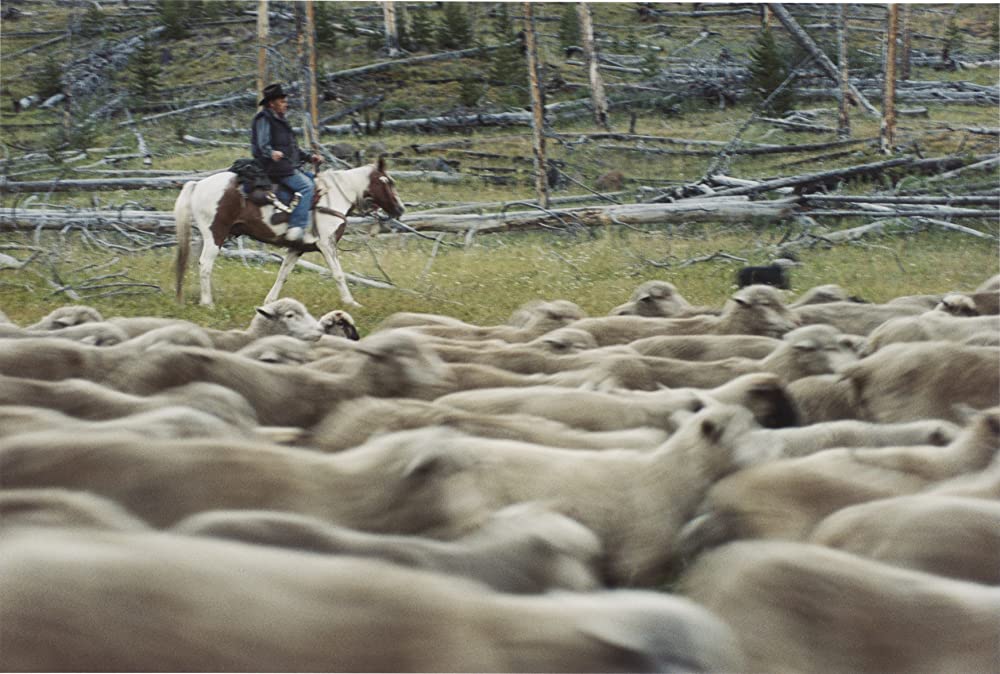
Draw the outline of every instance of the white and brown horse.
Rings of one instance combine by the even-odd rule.
[[[300,256],[305,252],[320,251],[338,284],[342,303],[355,307],[360,306],[352,297],[336,254],[336,247],[346,228],[348,213],[369,201],[393,217],[401,217],[404,208],[385,169],[384,157],[375,163],[348,170],[323,170],[316,177],[316,199],[312,214],[313,222],[300,241],[290,242],[284,239],[288,224],[269,224],[276,208],[271,205],[259,206],[246,198],[238,184],[236,173],[226,171],[185,184],[175,204],[174,212],[177,230],[176,287],[178,301],[183,301],[183,282],[191,245],[192,221],[198,226],[203,242],[199,263],[200,303],[206,305],[213,304],[211,277],[214,261],[227,237],[242,235],[288,249],[275,282],[264,302],[268,303],[278,298],[282,286]]]

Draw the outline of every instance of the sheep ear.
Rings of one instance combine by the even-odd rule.
[[[738,304],[745,307],[749,306],[749,302],[743,298],[738,296],[733,296],[731,299]]]
[[[814,340],[803,340],[805,341],[798,342],[792,345],[794,349],[807,350],[815,350],[819,347]]]
[[[70,327],[75,324],[68,319],[64,319],[60,318],[53,321],[53,324],[59,328],[63,328]]]
[[[359,334],[354,325],[349,322],[345,321],[342,324],[342,325],[346,338],[353,341],[359,341],[360,337]]]
[[[269,320],[273,320],[277,317],[274,311],[265,307],[256,307],[256,312]]]
[[[409,479],[423,479],[440,472],[448,465],[448,459],[444,454],[426,452],[414,458],[406,467],[403,472],[403,477]]]
[[[711,419],[703,419],[701,423],[701,432],[706,438],[712,442],[716,442],[722,434],[723,430],[721,426]]]
[[[626,621],[619,621],[603,615],[583,617],[578,627],[579,631],[588,638],[615,652],[615,658],[623,667],[623,671],[686,671],[688,663],[664,661],[664,654],[659,652],[653,655],[655,648],[645,636],[643,630],[637,629]]]

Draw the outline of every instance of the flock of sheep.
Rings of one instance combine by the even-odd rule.
[[[31,327],[0,319],[0,667],[7,671],[140,671],[927,672],[996,672],[1000,648],[1000,275],[970,293],[901,297],[882,305],[853,302],[837,285],[813,288],[791,303],[770,285],[747,285],[720,308],[691,306],[669,282],[649,281],[606,317],[588,317],[569,300],[541,301],[524,306],[505,325],[476,326],[439,314],[397,313],[360,340],[351,316],[338,309],[317,320],[295,299],[280,299],[258,308],[247,330],[217,331],[176,319],[103,317],[91,307],[65,306]]]

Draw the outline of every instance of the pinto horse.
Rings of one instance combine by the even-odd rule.
[[[300,241],[286,241],[287,224],[270,224],[276,207],[269,205],[260,206],[245,198],[234,173],[227,171],[185,184],[175,203],[174,212],[177,230],[176,289],[178,301],[183,301],[183,284],[191,243],[192,221],[198,226],[203,243],[199,260],[200,304],[213,305],[211,277],[214,262],[227,238],[242,235],[288,249],[273,286],[265,299],[265,304],[276,300],[289,273],[304,252],[320,251],[338,285],[342,303],[355,307],[361,306],[352,297],[336,253],[336,247],[346,228],[348,214],[356,208],[361,211],[368,200],[393,217],[400,217],[405,209],[395,190],[393,181],[386,172],[384,157],[375,163],[348,170],[322,170],[316,177],[316,199],[312,212],[312,223]]]

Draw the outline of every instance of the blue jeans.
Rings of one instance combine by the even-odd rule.
[[[282,183],[294,192],[300,193],[301,199],[289,217],[289,228],[303,228],[309,226],[309,219],[310,209],[315,188],[313,180],[310,175],[297,169],[295,173],[283,179]]]

